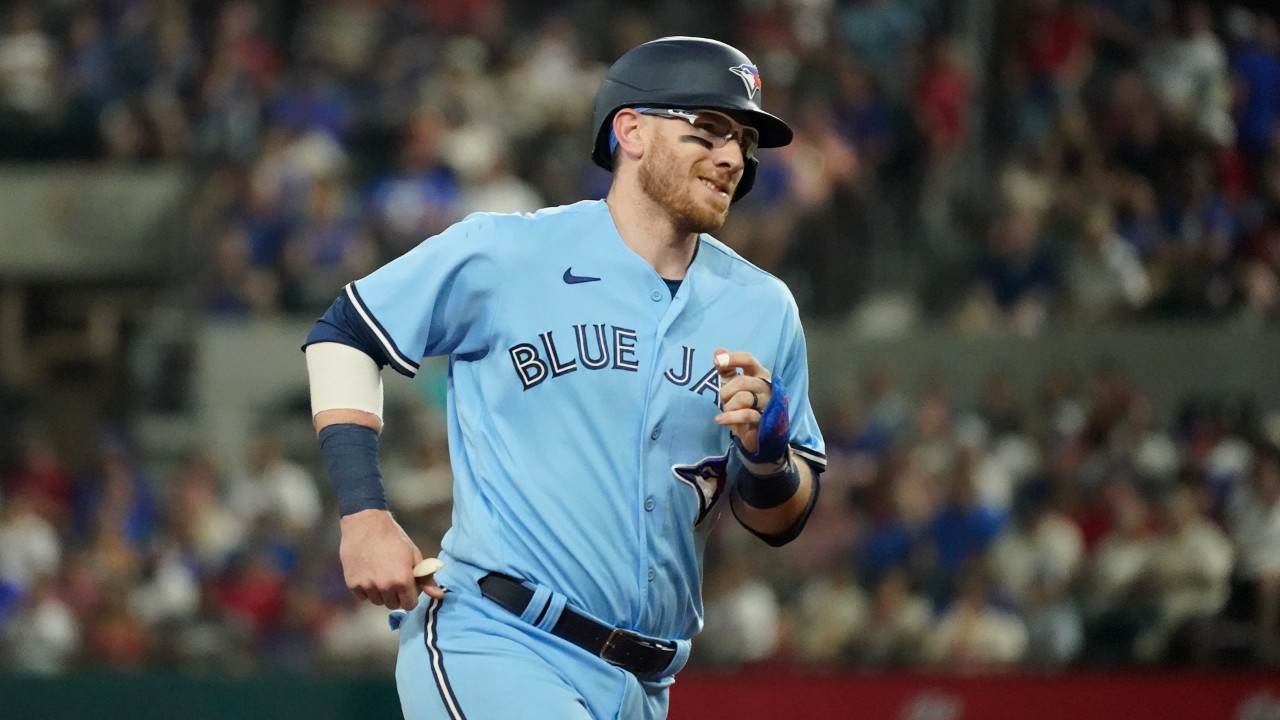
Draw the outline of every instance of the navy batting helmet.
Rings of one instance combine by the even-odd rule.
[[[779,147],[789,144],[794,134],[785,122],[761,109],[761,82],[758,70],[746,55],[729,45],[712,39],[676,36],[657,39],[637,46],[620,57],[608,71],[595,97],[593,115],[595,134],[592,156],[594,163],[607,170],[612,170],[611,125],[616,111],[628,107],[652,107],[694,110],[703,108],[730,111],[759,131],[759,147]],[[758,160],[746,157],[744,171],[732,200],[738,200],[750,190],[754,182]]]

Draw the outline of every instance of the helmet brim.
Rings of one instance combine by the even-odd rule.
[[[750,125],[758,131],[760,136],[759,147],[766,148],[773,148],[786,146],[792,142],[794,135],[790,126],[776,116],[761,110],[753,110],[751,111],[738,111],[747,116]]]

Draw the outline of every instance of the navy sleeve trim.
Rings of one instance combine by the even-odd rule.
[[[793,451],[811,465],[816,473],[824,472],[827,464],[827,460],[824,454],[796,444],[789,445]]]
[[[349,283],[345,289],[346,295],[366,327],[373,333],[389,361],[390,365],[398,372],[412,378],[420,368],[420,363],[403,354],[390,339],[390,335],[367,308],[357,291],[354,283]]]
[[[380,369],[389,363],[381,346],[359,317],[345,296],[340,294],[331,304],[322,317],[314,324],[302,347],[303,351],[310,345],[325,342],[331,342],[346,345],[361,351],[376,361]]]

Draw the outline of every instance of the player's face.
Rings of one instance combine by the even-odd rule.
[[[655,125],[654,135],[638,173],[641,189],[668,212],[678,226],[690,232],[709,232],[720,228],[726,220],[731,200],[744,167],[743,150],[739,142],[713,142],[697,127],[683,119],[658,117],[651,120]]]

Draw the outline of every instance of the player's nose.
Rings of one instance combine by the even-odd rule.
[[[718,168],[736,174],[744,168],[745,162],[741,146],[736,139],[731,138],[720,147],[712,150],[712,159]]]

